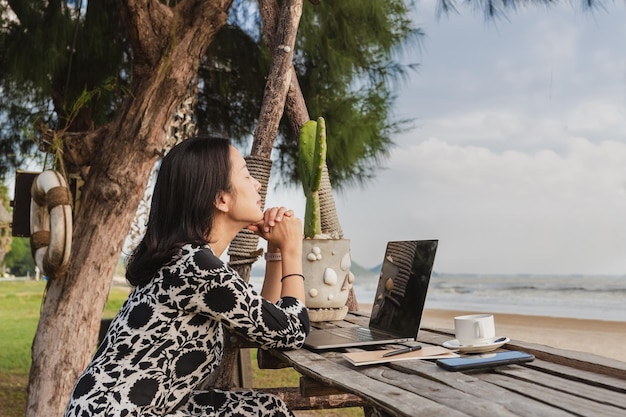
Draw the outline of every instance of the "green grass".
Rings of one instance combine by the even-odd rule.
[[[26,389],[31,361],[30,353],[32,341],[35,334],[39,317],[42,299],[45,288],[45,282],[39,281],[0,281],[0,417],[23,417],[26,401]],[[275,387],[298,386],[299,374],[292,369],[268,370],[260,370],[256,365],[255,355],[253,352],[253,387]],[[112,287],[103,316],[104,317],[113,317],[122,305],[128,294],[128,289],[120,287]],[[324,410],[309,413],[305,415],[334,416],[363,416],[363,411],[359,407],[350,409]]]
[[[46,283],[42,281],[0,281],[0,403],[1,417],[23,417],[26,401],[26,389],[31,362],[31,347],[39,319],[42,299],[45,289]],[[128,295],[128,289],[115,287],[111,290],[104,314],[105,317],[111,317],[115,315]]]
[[[30,366],[30,348],[37,324],[41,299],[45,284],[38,282],[14,282],[0,282],[0,353],[0,410],[3,410],[3,416],[10,417],[23,416],[26,399],[25,389],[28,379],[28,373]]]
[[[41,282],[28,282],[14,281],[12,282],[1,282],[0,287],[0,322],[2,338],[0,336],[0,372],[19,372],[30,367],[30,347],[39,316],[40,306],[45,284]]]

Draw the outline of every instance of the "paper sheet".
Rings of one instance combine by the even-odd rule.
[[[419,350],[387,357],[382,357],[383,354],[398,349],[391,349],[345,353],[341,355],[351,363],[356,366],[391,362],[414,359],[433,359],[459,357],[458,354],[446,348],[438,346],[425,346]]]

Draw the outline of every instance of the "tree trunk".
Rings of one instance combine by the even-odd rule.
[[[26,417],[61,416],[75,382],[94,352],[101,315],[110,287],[111,279],[138,203],[142,196],[152,167],[164,145],[166,129],[178,105],[185,99],[190,84],[196,75],[201,57],[215,34],[225,23],[232,0],[182,0],[172,9],[155,0],[119,0],[121,13],[134,53],[131,91],[114,122],[105,128],[104,139],[97,145],[95,158],[81,192],[80,205],[76,213],[71,259],[68,274],[50,279],[32,349],[32,364],[29,381]]]

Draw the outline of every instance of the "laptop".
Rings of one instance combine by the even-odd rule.
[[[414,241],[389,241],[387,244],[368,327],[359,326],[351,327],[336,327],[320,329],[312,329],[305,341],[305,346],[314,349],[326,349],[408,342],[416,340],[419,328],[438,243],[438,240],[418,240]]]

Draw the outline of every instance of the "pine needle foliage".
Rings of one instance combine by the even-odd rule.
[[[3,97],[0,107],[0,149],[4,151],[1,157],[0,179],[11,169],[23,162],[24,156],[38,151],[38,128],[42,123],[54,130],[69,132],[89,131],[111,121],[131,81],[127,79],[132,58],[119,25],[116,0],[7,0],[12,13],[2,13],[0,29],[0,87]],[[392,136],[404,123],[392,118],[391,109],[397,84],[412,66],[400,66],[397,57],[403,45],[413,45],[421,33],[411,26],[409,15],[411,1],[343,0],[339,2],[324,1],[315,5],[306,0],[298,35],[295,65],[311,118],[324,117],[334,141],[329,143],[328,166],[334,187],[363,181],[372,178],[392,146]],[[252,0],[234,0],[228,24],[222,29],[206,53],[199,71],[196,122],[200,132],[230,138],[236,142],[248,143],[256,125],[271,61],[269,49],[265,43],[257,2]],[[279,172],[286,183],[298,183],[297,160],[297,132],[290,132],[285,122],[276,143]],[[173,5],[176,1],[162,0],[164,4]]]
[[[8,0],[9,9],[2,10],[0,30],[0,87],[3,99],[0,103],[0,148],[4,151],[0,156],[0,179],[4,178],[9,169],[19,166],[39,149],[37,126],[43,123],[52,129],[78,132],[90,130],[111,120],[125,90],[128,64],[124,40],[121,35],[115,0],[90,1],[86,0]]]
[[[297,72],[312,119],[321,116],[325,118],[329,137],[327,161],[333,186],[340,189],[346,185],[363,184],[373,177],[387,156],[392,145],[392,135],[407,126],[408,121],[396,120],[392,113],[396,89],[414,66],[398,64],[404,48],[418,46],[422,33],[411,23],[409,5],[406,1],[347,0],[340,2],[321,2],[316,6],[306,6],[299,30]],[[289,158],[284,158],[285,163],[290,165]]]

